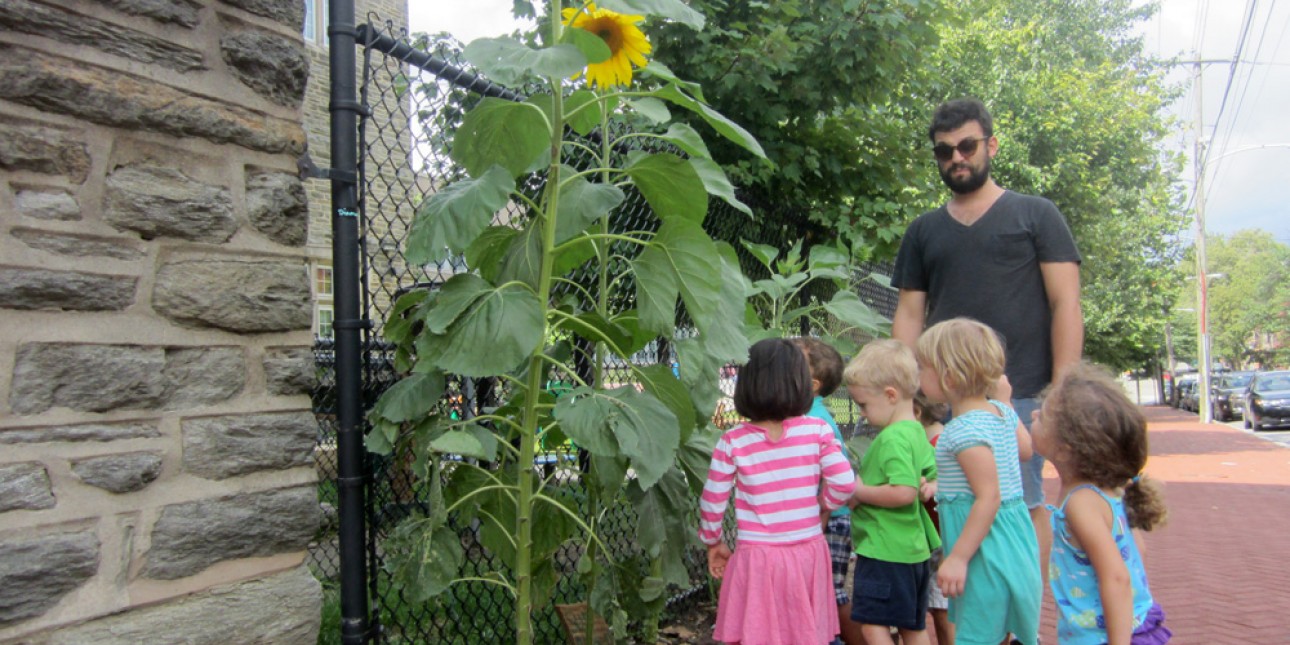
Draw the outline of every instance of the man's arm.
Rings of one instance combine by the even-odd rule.
[[[1053,368],[1053,380],[1065,369],[1081,359],[1084,337],[1084,328],[1080,298],[1079,264],[1074,262],[1039,263],[1052,317],[1051,337]]]
[[[917,340],[924,330],[927,292],[901,288],[892,323],[892,337],[913,349],[916,345]]]

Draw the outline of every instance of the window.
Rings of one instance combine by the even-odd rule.
[[[324,46],[328,44],[327,29],[329,22],[329,0],[301,0],[304,4],[305,13],[303,29],[303,35],[306,42]]]
[[[314,274],[315,297],[320,300],[331,300],[333,297],[333,275],[331,267],[323,266],[316,266]]]
[[[318,337],[329,338],[333,337],[334,306],[333,279],[333,267],[322,265],[314,265],[312,272],[312,277],[314,296],[314,310],[315,332]]]
[[[317,336],[321,338],[334,338],[334,333],[333,329],[334,311],[332,305],[318,305],[316,310],[317,326]]]

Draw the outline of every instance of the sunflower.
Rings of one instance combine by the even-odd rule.
[[[620,14],[610,10],[597,8],[595,3],[588,3],[584,9],[568,8],[562,11],[565,25],[586,30],[600,37],[610,49],[611,57],[601,63],[589,64],[586,70],[587,79],[594,87],[603,88],[626,85],[631,82],[633,66],[642,67],[648,64],[645,55],[652,51],[652,46],[644,34],[636,25],[644,20],[644,16]]]

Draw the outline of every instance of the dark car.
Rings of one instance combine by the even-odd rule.
[[[1184,378],[1179,382],[1179,408],[1186,411],[1199,412],[1199,384],[1198,377]]]
[[[1245,392],[1255,372],[1243,372],[1228,372],[1217,377],[1212,388],[1211,401],[1214,416],[1221,421],[1228,421],[1243,413],[1244,405],[1244,398]]]
[[[1198,378],[1197,374],[1191,373],[1176,377],[1171,395],[1170,403],[1173,408],[1186,409],[1186,400],[1189,390],[1194,389]]]
[[[1258,372],[1252,378],[1245,395],[1244,427],[1258,431],[1269,425],[1284,425],[1290,422],[1290,371]]]

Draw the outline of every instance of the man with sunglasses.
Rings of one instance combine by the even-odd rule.
[[[1004,338],[1007,358],[1006,375],[1013,389],[1015,410],[1029,429],[1037,397],[1059,371],[1080,360],[1084,333],[1080,302],[1079,253],[1064,218],[1050,200],[1004,190],[990,178],[990,163],[999,148],[989,112],[979,100],[967,98],[944,102],[935,112],[928,132],[940,176],[953,195],[944,206],[921,215],[908,227],[898,254],[892,284],[900,288],[892,335],[913,347],[925,327],[962,315],[990,325]],[[1052,537],[1042,489],[1043,459],[1037,455],[1022,465],[1025,499],[1035,526],[1040,548],[1041,572],[1045,573]]]

